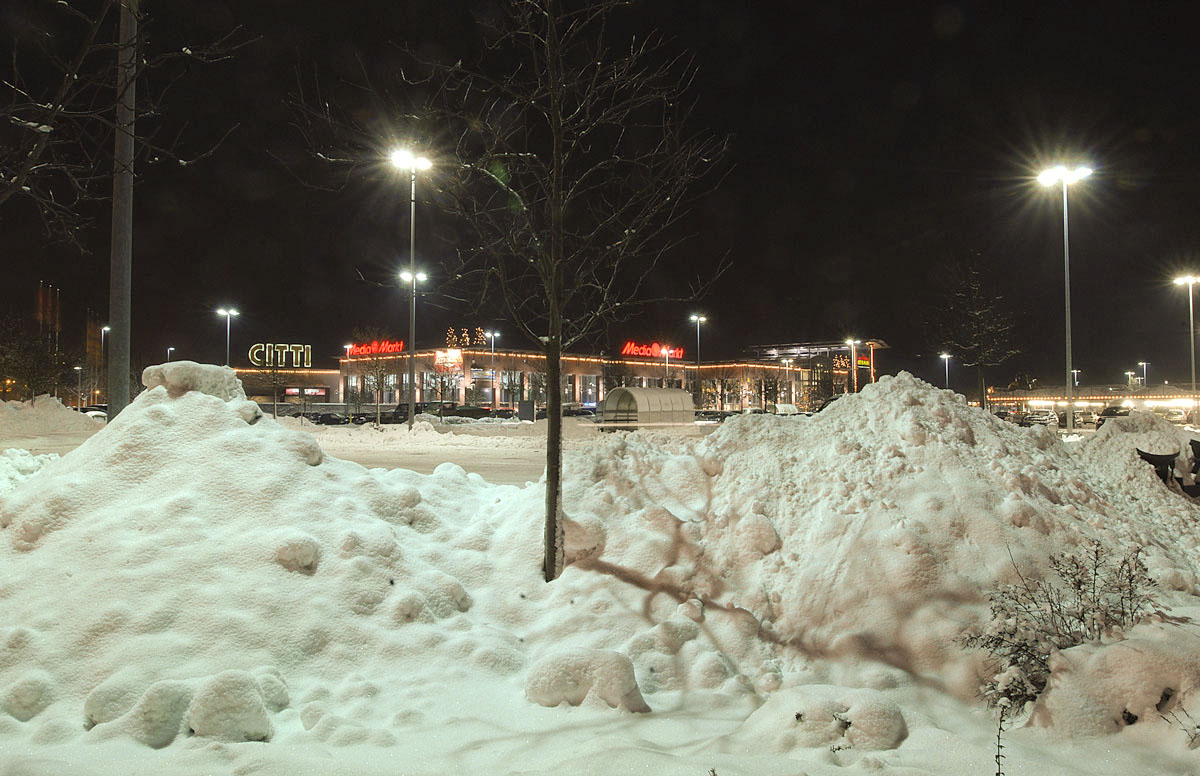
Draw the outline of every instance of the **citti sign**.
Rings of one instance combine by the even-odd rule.
[[[256,343],[250,347],[248,354],[251,364],[257,367],[286,367],[290,354],[291,368],[311,367],[311,345],[288,344]]]
[[[350,345],[347,355],[351,357],[356,356],[370,356],[396,354],[404,351],[404,341],[376,340],[370,343],[354,344]]]
[[[682,359],[685,351],[682,347],[663,346],[656,342],[650,345],[640,344],[633,341],[627,341],[621,351],[621,355],[674,359]]]

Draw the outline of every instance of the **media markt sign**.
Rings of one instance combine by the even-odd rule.
[[[258,367],[278,367],[285,368],[289,366],[288,361],[290,361],[290,368],[311,368],[311,345],[289,344],[255,343],[249,348],[248,355],[251,365]]]
[[[680,360],[684,356],[684,348],[680,347],[664,346],[656,342],[648,345],[627,340],[621,351],[621,355]]]
[[[347,357],[364,356],[372,356],[398,354],[404,350],[404,340],[394,341],[393,340],[375,340],[369,343],[358,343],[350,345],[347,352]]]

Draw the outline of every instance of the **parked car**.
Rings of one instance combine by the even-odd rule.
[[[491,410],[485,407],[470,405],[462,405],[454,408],[445,410],[443,414],[449,416],[476,419],[483,418],[489,416]]]
[[[1048,409],[1035,409],[1026,414],[1020,423],[1021,426],[1030,427],[1034,425],[1059,426],[1059,419],[1057,414],[1054,410]]]
[[[1076,413],[1077,417],[1076,424],[1078,425],[1081,423],[1087,426],[1095,426],[1097,417],[1095,412],[1088,410],[1081,410]]]
[[[85,407],[81,412],[96,422],[106,423],[108,418],[107,412],[103,410],[90,408]]]
[[[351,422],[350,418],[339,413],[320,413],[314,422],[323,425],[345,425]]]
[[[1111,418],[1128,416],[1131,412],[1131,408],[1122,406],[1111,406],[1103,409],[1096,418],[1095,425],[1096,429],[1101,428],[1104,423]]]
[[[1189,423],[1189,413],[1185,410],[1181,408],[1168,408],[1163,414],[1164,419],[1171,423],[1182,425]]]
[[[517,413],[515,409],[511,408],[495,408],[489,412],[488,417],[492,418],[507,419],[513,419],[517,417]]]
[[[779,403],[768,405],[768,412],[778,415],[785,416],[797,416],[801,414],[800,410],[795,404],[787,403]]]
[[[841,393],[843,394],[835,394],[822,401],[817,410],[818,413],[824,410],[833,403],[848,394]]]

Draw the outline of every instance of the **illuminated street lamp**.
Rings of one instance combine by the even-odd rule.
[[[408,345],[408,418],[407,423],[409,430],[413,428],[415,413],[415,321],[416,291],[417,283],[427,281],[427,275],[422,272],[414,272],[406,270],[400,273],[400,279],[404,282],[410,284],[411,289],[410,302],[410,341]]]
[[[166,361],[169,362],[171,361],[171,352],[175,349],[173,346],[166,349]]]
[[[1193,300],[1193,288],[1195,283],[1200,282],[1200,277],[1189,275],[1175,278],[1173,282],[1177,285],[1187,284],[1189,291],[1189,349],[1191,365],[1191,389],[1193,393],[1196,391],[1196,377],[1195,354],[1196,350],[1195,339],[1194,311]]]
[[[1073,385],[1077,387],[1079,383],[1079,376],[1082,370],[1078,369],[1072,369]]]
[[[1094,170],[1084,166],[1069,169],[1062,164],[1038,174],[1038,182],[1047,187],[1060,184],[1062,189],[1064,248],[1064,296],[1066,348],[1065,382],[1067,405],[1067,428],[1070,432],[1074,427],[1072,372],[1072,355],[1070,293],[1069,253],[1068,208],[1067,187],[1091,175]]]
[[[695,392],[698,403],[700,394],[700,329],[702,324],[707,320],[705,316],[696,314],[692,314],[689,319],[696,324],[696,339],[697,343],[696,350],[696,365]]]
[[[410,311],[408,397],[408,429],[412,429],[415,417],[415,325],[416,283],[425,279],[425,274],[416,272],[415,261],[415,195],[416,175],[418,170],[428,170],[433,164],[428,158],[415,156],[409,149],[394,149],[390,155],[391,164],[397,169],[409,171],[411,184],[410,195],[410,241],[409,270],[401,275],[402,279],[411,284]]]
[[[857,371],[856,358],[857,360],[856,346],[861,343],[861,340],[852,339],[848,339],[844,342],[850,347],[850,372],[853,377],[853,392],[857,394],[858,388]],[[850,381],[848,378],[847,382],[849,386]]]
[[[1148,386],[1147,377],[1147,368],[1150,362],[1138,362],[1138,364],[1142,369],[1142,382],[1143,386]]]
[[[499,332],[493,331],[488,331],[483,334],[489,339],[491,347],[491,371],[490,373],[492,408],[496,409],[499,403],[497,398],[495,365],[494,361],[495,353],[495,339],[500,336]]]
[[[1136,373],[1133,371],[1127,371],[1124,373],[1127,378],[1127,384],[1131,387],[1134,383]]]
[[[948,390],[949,386],[949,362],[951,355],[947,353],[941,353],[940,358],[944,361],[945,369],[945,386]]]
[[[793,362],[793,359],[789,358],[784,358],[780,361],[785,365],[785,383],[788,389],[788,403],[793,403],[793,395],[790,374],[790,366]]]
[[[77,373],[78,379],[77,402],[77,409],[82,409],[82,397],[83,393],[82,388],[82,366],[75,366],[74,369]]]
[[[227,326],[226,348],[225,365],[228,366],[230,361],[230,323],[232,318],[239,315],[238,310],[231,308],[227,309],[221,308],[216,311],[217,314],[226,318]]]

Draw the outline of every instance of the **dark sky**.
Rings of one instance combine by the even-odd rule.
[[[884,372],[905,368],[940,384],[941,362],[924,324],[945,286],[947,263],[975,254],[1017,319],[1021,356],[993,373],[994,382],[1025,370],[1047,381],[1062,378],[1063,322],[1061,203],[1030,179],[1047,162],[1089,163],[1098,172],[1070,194],[1074,355],[1086,383],[1117,382],[1140,361],[1149,361],[1151,381],[1187,379],[1187,294],[1170,283],[1174,274],[1200,271],[1200,71],[1196,64],[1193,3],[863,2],[752,3],[644,0],[622,24],[662,30],[697,60],[696,123],[731,137],[728,176],[697,203],[690,242],[662,268],[663,287],[708,274],[726,257],[732,265],[707,300],[662,306],[610,334],[694,346],[693,311],[706,313],[705,357],[736,357],[751,343],[874,337],[894,346],[879,359]],[[379,324],[404,337],[408,310],[399,289],[376,287],[358,276],[384,279],[407,258],[406,190],[357,185],[337,194],[307,188],[296,178],[313,170],[305,154],[285,103],[299,72],[337,79],[360,56],[374,63],[397,56],[389,41],[411,41],[440,56],[475,56],[478,40],[470,18],[479,3],[266,0],[244,3],[209,1],[172,16],[170,35],[197,38],[238,23],[262,39],[232,62],[195,69],[175,87],[170,121],[187,121],[199,143],[235,122],[241,125],[215,157],[190,168],[147,167],[135,193],[133,361],[148,363],[173,344],[177,357],[220,361],[225,328],[212,310],[231,303],[244,313],[234,326],[234,352],[255,341],[309,342],[330,366],[356,325]],[[106,309],[108,217],[101,211],[86,255],[48,243],[30,215],[12,207],[0,213],[0,251],[6,266],[0,306],[28,311],[39,278],[62,286],[71,338],[80,336],[82,308]],[[418,344],[437,345],[447,324],[497,326],[517,346],[516,330],[440,298],[420,311]],[[433,265],[452,225],[420,205],[417,255]]]

